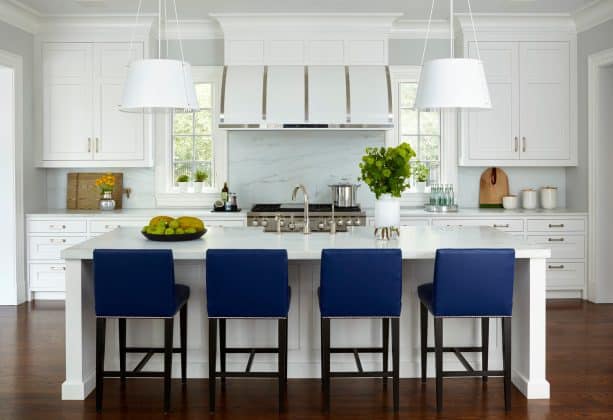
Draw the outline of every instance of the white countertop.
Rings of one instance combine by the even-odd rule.
[[[471,208],[460,208],[458,212],[444,213],[427,212],[421,207],[401,207],[401,217],[479,217],[521,217],[572,216],[583,216],[587,215],[587,211],[580,211],[563,208],[554,209],[550,210],[542,209],[527,210],[522,208],[510,210],[495,208],[491,209]],[[368,216],[374,216],[374,209],[365,209]]]
[[[49,209],[31,212],[28,213],[28,217],[50,216],[55,217],[76,217],[99,218],[128,217],[143,217],[148,218],[159,215],[178,216],[195,216],[210,219],[242,219],[246,218],[246,211],[242,210],[239,212],[215,212],[209,209],[187,208],[130,208],[110,211],[90,210]]]
[[[550,250],[524,239],[486,227],[402,227],[399,240],[378,241],[374,238],[372,229],[364,227],[352,228],[350,232],[338,233],[333,236],[327,233],[314,233],[307,235],[300,233],[265,233],[261,229],[244,227],[218,228],[214,227],[209,230],[204,237],[198,240],[186,242],[158,242],[150,241],[143,237],[138,228],[120,228],[71,247],[61,252],[64,259],[92,259],[94,249],[172,249],[175,260],[204,260],[206,249],[287,249],[289,259],[298,260],[319,260],[323,248],[401,248],[404,259],[433,259],[438,248],[515,248],[517,258],[550,258]]]

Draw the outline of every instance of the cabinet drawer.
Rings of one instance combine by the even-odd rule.
[[[580,233],[585,232],[585,219],[528,219],[528,232],[576,232]]]
[[[65,220],[61,221],[53,220],[30,220],[28,224],[28,233],[86,233],[86,222],[83,220]]]
[[[528,239],[543,247],[551,249],[551,259],[581,259],[585,258],[585,237],[582,235],[554,235],[528,235]]]
[[[499,230],[509,232],[523,232],[524,227],[522,219],[455,219],[433,219],[433,226],[486,226],[498,229]]]
[[[205,221],[205,225],[208,227],[241,227],[245,226],[245,220],[239,220],[235,219],[233,220],[215,220]]]
[[[549,261],[547,264],[547,289],[564,289],[577,288],[577,289],[585,287],[585,267],[584,263],[568,262],[563,262]]]
[[[28,256],[30,260],[43,259],[53,259],[51,260],[61,259],[60,252],[64,249],[77,244],[87,239],[86,237],[54,236],[55,237],[45,236],[28,237],[28,248],[29,252]]]
[[[64,264],[29,264],[29,272],[28,279],[30,291],[65,291],[65,270],[66,268]]]
[[[141,228],[149,223],[149,219],[135,219],[131,220],[109,219],[102,220],[94,220],[90,221],[90,233],[95,234],[105,233],[116,229],[120,227],[137,227]]]
[[[400,226],[421,226],[419,227],[429,226],[429,220],[427,219],[411,218],[401,218],[400,221]]]

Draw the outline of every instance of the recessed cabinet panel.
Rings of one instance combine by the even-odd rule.
[[[226,60],[226,64],[239,65],[258,65],[264,63],[264,40],[230,40],[226,42],[226,48],[225,48],[227,55]]]
[[[570,159],[570,131],[571,127],[570,116],[570,63],[568,42],[527,42],[520,45],[520,88],[522,93],[521,114],[521,155],[523,160],[557,159],[564,160]]]
[[[390,117],[392,113],[388,95],[388,87],[386,81],[385,68],[382,66],[353,66],[349,68],[350,89],[351,117],[352,121],[363,123],[371,123],[375,124],[390,123]]]
[[[345,85],[345,68],[342,66],[309,66],[309,123],[347,123],[347,99]]]
[[[382,40],[352,40],[347,41],[348,47],[349,63],[357,65],[387,65],[386,46],[386,42]]]
[[[305,70],[304,66],[271,66],[268,70],[267,109],[266,121],[270,123],[275,123],[279,124],[288,123],[296,123],[303,122],[305,118]]]
[[[493,158],[514,160],[519,158],[519,135],[518,131],[519,121],[519,86],[518,63],[518,45],[514,43],[481,43],[480,51],[488,81],[492,103],[492,110],[470,111],[466,112],[468,119],[469,158],[477,160],[485,160]],[[469,55],[473,58],[477,58],[476,49],[474,43],[469,43]]]
[[[267,60],[266,62],[270,64],[289,65],[299,65],[304,63],[304,42],[301,40],[273,40],[268,43],[266,52]]]
[[[44,44],[43,55],[43,159],[52,161],[71,160],[86,160],[91,158],[93,135],[93,109],[92,44],[84,43],[62,44]]]
[[[344,42],[341,40],[314,40],[308,41],[307,52],[307,63],[315,65],[341,65],[345,63],[345,59]]]
[[[258,124],[262,122],[263,112],[264,66],[228,66],[226,78],[224,123],[249,123]]]

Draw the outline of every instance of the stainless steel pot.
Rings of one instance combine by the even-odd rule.
[[[360,186],[360,184],[343,183],[339,184],[328,185],[332,191],[332,195],[335,206],[340,207],[355,207],[359,205],[357,202],[357,190]]]

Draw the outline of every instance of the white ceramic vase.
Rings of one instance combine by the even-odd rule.
[[[204,182],[198,182],[194,181],[193,184],[193,192],[196,193],[200,193],[204,190],[203,189]]]
[[[179,192],[182,193],[187,193],[189,190],[189,182],[178,182]]]
[[[426,188],[427,182],[423,181],[425,182],[415,182],[415,188],[416,192],[420,193],[424,193]]]
[[[397,234],[400,223],[400,202],[399,198],[392,197],[391,194],[383,194],[375,203],[375,233],[378,238],[383,239],[391,239],[394,233]]]

